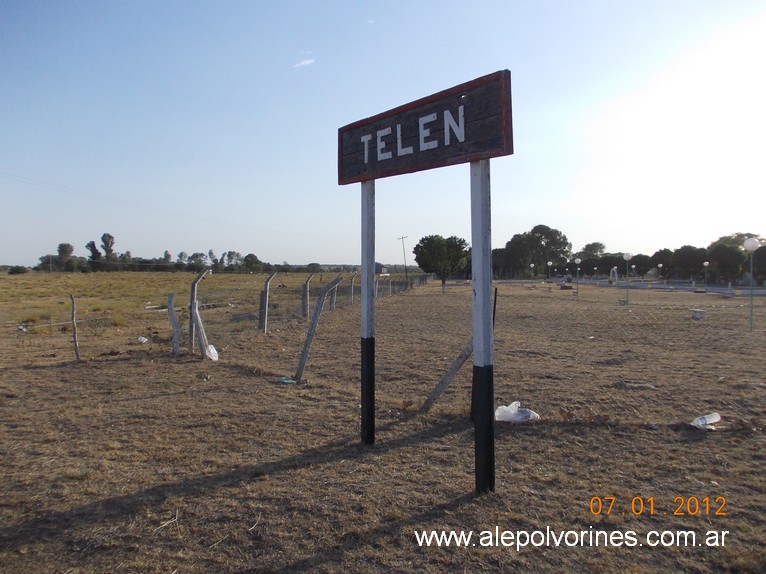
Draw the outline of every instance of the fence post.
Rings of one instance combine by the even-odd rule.
[[[329,291],[334,290],[341,281],[343,277],[339,276],[321,289],[317,301],[314,315],[309,329],[307,333],[306,340],[304,346],[294,378],[296,382],[300,382],[307,360],[309,351],[315,332],[317,328],[324,301]]]
[[[350,301],[351,305],[353,305],[354,299],[354,292],[355,280],[358,274],[358,270],[356,273],[355,271],[351,279],[351,284]]]
[[[189,323],[190,353],[194,354],[195,344],[195,339],[196,319],[195,315],[197,312],[196,301],[197,303],[197,285],[205,276],[211,270],[207,269],[199,273],[193,281],[191,285],[191,289],[189,309],[189,313],[190,319]]]
[[[332,288],[330,292],[330,310],[335,310],[336,306],[337,292],[337,285],[334,285],[336,286]],[[342,277],[339,274],[338,278]]]
[[[76,317],[76,305],[74,296],[70,293],[70,298],[72,306],[71,318],[73,333],[73,342],[76,360],[79,362],[81,360],[79,350],[79,346],[77,330]]]
[[[267,333],[268,313],[268,308],[270,284],[276,273],[275,271],[265,282],[264,288],[261,293],[260,299],[259,320],[258,329],[264,333]]]
[[[178,356],[179,352],[179,348],[180,328],[179,323],[175,314],[174,293],[169,293],[168,300],[167,310],[173,333],[172,340],[172,352],[173,356]]]
[[[312,272],[307,279],[303,287],[302,300],[302,316],[308,320],[310,318],[309,303],[309,287],[310,281],[314,275]]]

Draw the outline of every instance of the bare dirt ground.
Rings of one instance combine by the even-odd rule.
[[[185,351],[176,359],[170,354],[169,325],[163,313],[124,308],[118,325],[80,329],[84,362],[73,362],[70,334],[55,327],[31,335],[4,324],[0,381],[0,453],[2,457],[0,564],[1,572],[502,572],[766,572],[766,495],[764,421],[766,386],[763,322],[752,334],[748,331],[746,298],[645,290],[630,292],[631,305],[617,305],[626,291],[581,285],[580,296],[555,288],[498,284],[494,371],[496,406],[518,400],[541,415],[540,421],[527,425],[496,424],[496,492],[474,495],[473,430],[469,418],[471,359],[427,415],[417,410],[471,336],[471,286],[453,283],[444,295],[435,283],[377,301],[377,444],[360,445],[359,398],[359,309],[350,305],[323,314],[302,382],[295,385],[279,384],[280,376],[293,376],[308,324],[299,320],[277,323],[269,334],[256,333],[253,325],[230,320],[242,309],[216,308],[202,311],[208,336],[220,352],[220,362],[203,361]],[[475,533],[468,547],[419,546],[415,532],[448,529]],[[497,532],[540,531],[524,548],[479,536]],[[724,417],[717,431],[695,430],[688,421],[713,410]],[[706,308],[704,320],[691,320],[690,308]],[[568,532],[558,545],[544,534]],[[623,544],[606,547],[599,533]],[[150,344],[137,344],[139,334],[149,334]]]

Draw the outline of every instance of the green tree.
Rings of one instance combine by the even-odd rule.
[[[505,262],[505,266],[510,276],[522,276],[529,267],[533,257],[532,253],[533,249],[530,243],[530,239],[527,233],[516,234],[507,242],[504,250]]]
[[[493,273],[496,278],[510,278],[510,267],[508,266],[507,248],[496,248],[492,250],[492,265]]]
[[[589,260],[597,261],[600,257],[604,255],[605,251],[605,244],[598,242],[591,242],[593,243],[586,244],[581,251],[574,255],[585,261],[591,261]]]
[[[672,264],[673,252],[669,249],[665,248],[655,252],[651,257],[651,262],[653,266],[658,268],[658,277],[666,276],[672,272]],[[662,264],[661,269],[658,265]]]
[[[720,237],[708,246],[708,251],[717,245],[725,245],[738,248],[743,248],[744,243],[747,238],[757,236],[757,234],[749,233],[743,233],[740,232],[729,235]]]
[[[114,252],[115,237],[108,233],[104,233],[101,237],[101,248],[103,248],[105,259],[110,262],[118,260],[115,251]]]
[[[102,255],[97,246],[96,245],[95,241],[89,241],[85,246],[90,252],[89,268],[93,271],[98,271],[102,269]]]
[[[599,269],[599,262],[605,253],[605,244],[598,242],[593,242],[585,245],[582,250],[572,256],[581,258],[581,274],[588,275],[595,273],[604,273],[609,271],[603,268]]]
[[[534,263],[537,269],[546,269],[548,260],[552,262],[552,266],[562,270],[571,257],[571,244],[562,232],[544,225],[537,225],[528,232],[514,235],[506,245],[506,265],[514,275],[523,275],[530,269],[530,265]]]
[[[688,245],[681,247],[673,252],[672,261],[673,271],[677,274],[684,278],[695,276],[702,272],[704,268],[703,264],[708,258],[707,250],[703,248],[699,248]]]
[[[529,246],[532,250],[533,263],[537,265],[545,265],[547,261],[551,261],[555,264],[560,262],[563,263],[571,259],[571,253],[572,245],[561,231],[549,227],[545,225],[536,225],[529,233]]]
[[[762,246],[752,253],[753,257],[754,273],[757,280],[761,281],[763,277],[766,276],[766,245],[762,244]]]
[[[246,271],[253,273],[261,272],[263,269],[263,264],[254,253],[249,253],[244,257],[243,262],[244,267]]]
[[[646,255],[642,254],[637,254],[629,261],[630,265],[635,265],[635,274],[640,277],[643,277],[650,270],[652,266],[652,262],[650,257]]]
[[[207,262],[207,255],[200,252],[196,252],[189,256],[187,262],[186,269],[198,273],[202,271],[206,268]]]
[[[439,235],[431,235],[422,238],[414,248],[415,261],[424,272],[434,274],[442,281],[442,290],[444,290],[447,279],[465,268],[469,254],[467,243],[464,239],[452,236],[445,239]]]
[[[732,281],[742,273],[743,265],[746,261],[747,257],[741,248],[728,243],[719,242],[712,245],[708,252],[709,259],[711,266],[711,270],[717,276],[726,281]]]

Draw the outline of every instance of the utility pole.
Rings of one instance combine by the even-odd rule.
[[[402,242],[403,255],[404,263],[405,277],[407,281],[408,280],[408,276],[406,264],[406,255],[404,241],[408,236],[403,236],[396,239],[403,241]]]

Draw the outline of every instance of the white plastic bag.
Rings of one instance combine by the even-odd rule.
[[[540,419],[540,415],[534,411],[530,409],[520,407],[520,401],[514,401],[508,406],[501,406],[496,409],[495,414],[495,420],[516,423],[521,423],[533,421]]]
[[[717,412],[713,412],[703,416],[699,416],[694,419],[690,424],[695,427],[704,430],[715,430],[714,424],[720,421],[722,416]]]

